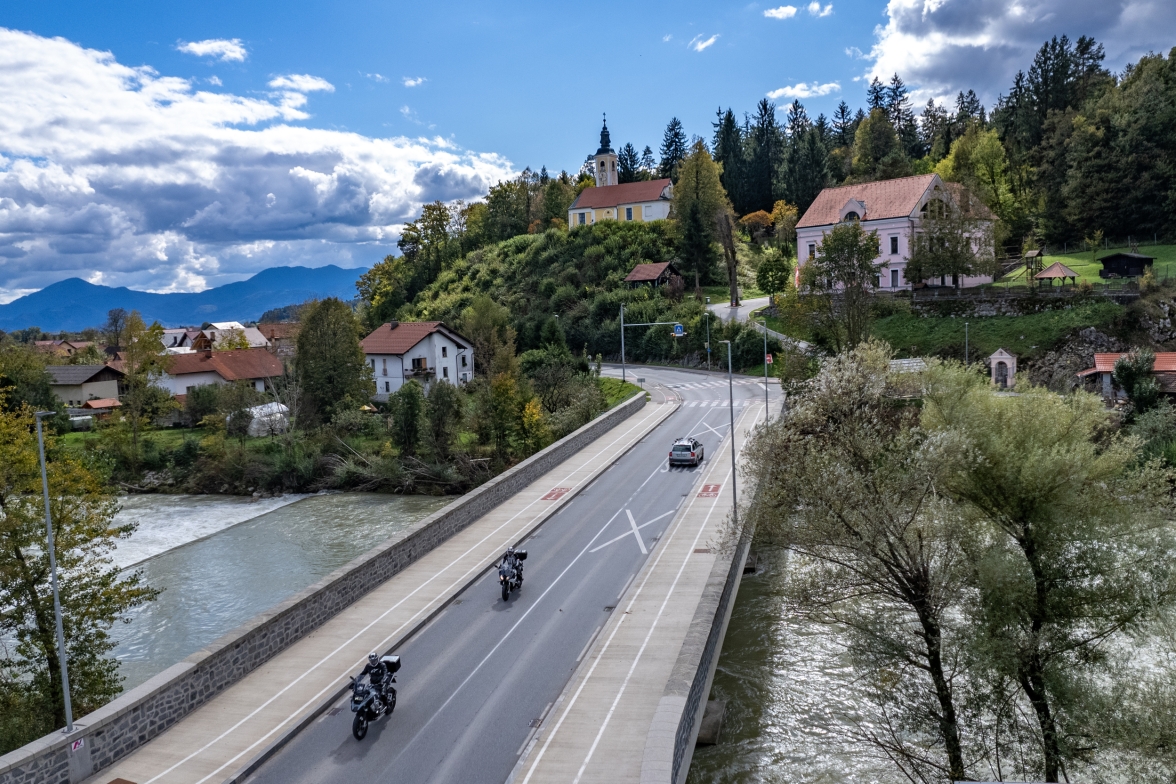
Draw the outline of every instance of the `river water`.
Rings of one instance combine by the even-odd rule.
[[[450,502],[452,498],[361,493],[340,493],[309,496],[292,496],[258,501],[214,496],[134,496],[123,499],[119,520],[137,520],[140,528],[114,552],[116,564],[141,569],[147,584],[162,591],[157,600],[130,613],[130,622],[111,629],[119,643],[114,652],[127,690],[135,687],[253,617],[303,589],[398,532],[405,529]]]
[[[786,617],[779,583],[788,558],[784,552],[761,552],[758,573],[743,576],[718,664],[710,699],[728,701],[719,745],[695,748],[687,784],[736,784],[765,782],[784,784],[828,784],[851,781],[857,784],[897,784],[903,780],[892,764],[869,756],[846,736],[852,728],[869,723],[858,707],[868,703],[846,658],[832,637],[815,626]]]

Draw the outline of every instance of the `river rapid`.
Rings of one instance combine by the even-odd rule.
[[[129,613],[129,624],[116,626],[111,632],[119,642],[114,652],[127,690],[135,687],[250,619],[303,589],[358,556],[451,502],[451,498],[360,493],[336,493],[310,496],[288,496],[257,501],[216,496],[151,495],[123,497],[118,521],[136,520],[140,528],[113,553],[116,565],[141,570],[147,584],[162,591],[156,600]]]

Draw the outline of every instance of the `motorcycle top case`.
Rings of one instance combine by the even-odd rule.
[[[527,558],[527,550],[518,550],[514,552],[519,561],[525,561]]]
[[[386,655],[381,658],[381,662],[385,664],[390,673],[397,673],[401,666],[400,656],[395,655]]]

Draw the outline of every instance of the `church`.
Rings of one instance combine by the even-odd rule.
[[[595,187],[585,188],[568,210],[568,228],[592,224],[601,220],[646,221],[661,220],[669,217],[673,186],[670,179],[649,180],[620,184],[618,176],[617,156],[612,147],[606,121],[601,132],[599,148],[594,155]]]

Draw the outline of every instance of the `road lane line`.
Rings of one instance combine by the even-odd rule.
[[[632,583],[636,576],[636,571],[626,582],[620,593],[617,598],[618,602],[623,598],[624,594]]]
[[[632,535],[634,536],[636,540],[642,555],[648,555],[648,551],[641,536],[633,516],[630,510],[626,509],[625,511],[630,525]]]
[[[595,630],[575,660],[577,664],[587,652],[590,647],[603,627],[603,625],[599,625]]]

